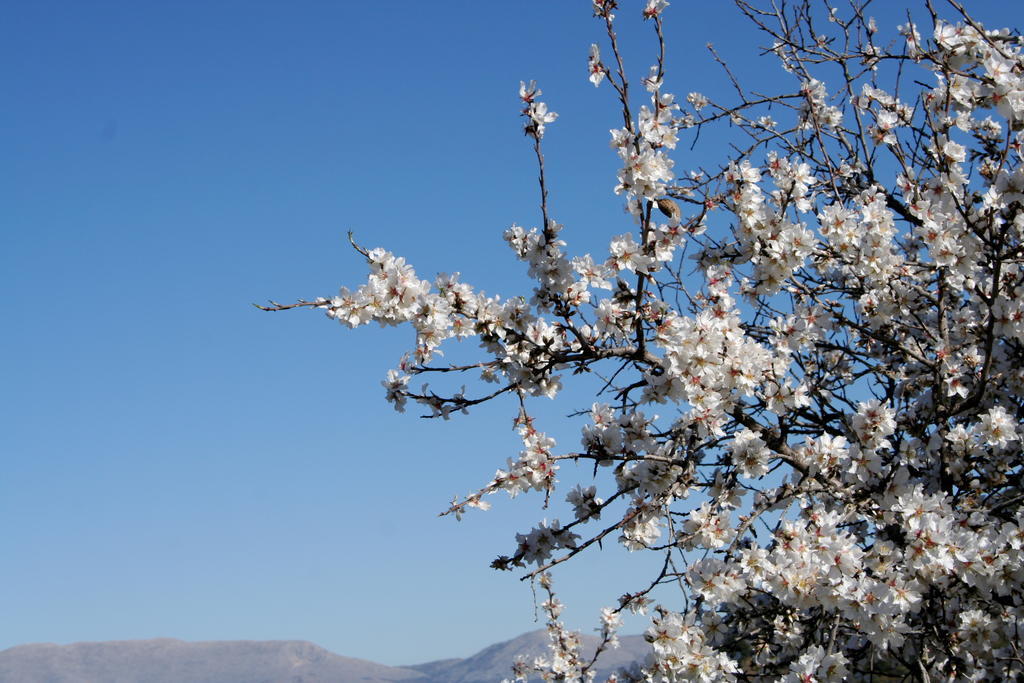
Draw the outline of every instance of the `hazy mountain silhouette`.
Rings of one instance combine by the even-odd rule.
[[[466,659],[444,659],[411,666],[392,667],[365,660],[337,655],[312,643],[301,641],[228,641],[188,642],[172,639],[78,643],[68,645],[36,644],[18,646],[0,652],[0,683],[389,683],[399,681],[419,683],[494,683],[510,676],[511,664],[518,655],[532,659],[547,653],[547,635],[542,631],[536,631],[488,647]],[[640,636],[625,636],[620,648],[602,654],[599,679],[621,666],[643,658],[649,647]],[[592,653],[598,639],[584,635],[585,649]]]
[[[424,676],[419,672],[336,655],[312,643],[300,641],[230,641],[188,642],[172,639],[137,640],[63,645],[43,644],[23,645],[0,652],[0,681],[5,683],[336,683],[347,681],[373,683],[413,680],[424,681]]]
[[[430,677],[417,683],[494,683],[510,677],[511,665],[517,656],[524,656],[529,660],[548,654],[548,637],[546,631],[538,630],[521,635],[511,640],[492,645],[465,659],[452,659],[402,667],[422,672]],[[619,648],[602,653],[597,670],[597,680],[603,680],[612,672],[635,661],[642,661],[651,646],[640,636],[622,636]],[[592,655],[599,641],[596,636],[583,635],[584,652],[588,657]]]

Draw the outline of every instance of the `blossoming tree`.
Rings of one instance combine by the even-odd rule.
[[[792,80],[792,89],[767,95],[747,91],[722,63],[736,90],[735,102],[719,103],[692,92],[682,102],[665,90],[666,1],[650,0],[635,10],[654,29],[655,65],[639,81],[629,81],[617,41],[615,0],[593,0],[606,45],[590,47],[589,79],[609,88],[621,106],[622,124],[610,136],[621,163],[617,186],[634,224],[600,255],[571,255],[548,208],[542,140],[555,119],[532,82],[519,87],[526,132],[540,166],[541,226],[508,228],[504,238],[537,283],[527,296],[486,296],[449,274],[425,281],[398,255],[353,244],[370,265],[367,283],[332,296],[262,309],[318,308],[345,325],[410,325],[416,345],[386,377],[387,399],[400,411],[412,403],[444,419],[486,401],[508,399],[524,446],[479,490],[450,504],[456,518],[498,492],[565,496],[575,513],[569,523],[545,522],[526,532],[493,567],[523,572],[547,590],[551,656],[514,667],[520,679],[537,672],[550,680],[592,680],[595,658],[582,656],[578,637],[562,626],[549,570],[607,540],[663,557],[662,570],[602,612],[600,652],[614,644],[622,610],[651,614],[651,658],[617,680],[939,680],[1007,680],[1024,675],[1024,494],[1020,421],[1024,415],[1024,64],[1019,35],[985,29],[952,0],[945,21],[929,3],[930,27],[906,23],[886,40],[861,2],[839,9],[813,2],[762,8],[737,0],[738,9],[757,25]],[[582,372],[605,378],[576,448],[556,446],[532,397],[552,397]],[[716,170],[679,169],[678,139],[713,125],[727,125],[738,141]],[[447,341],[478,339],[478,363],[442,364],[437,353]],[[593,462],[592,480],[562,482],[558,468],[567,460]],[[418,376],[471,385],[446,392],[411,380]]]

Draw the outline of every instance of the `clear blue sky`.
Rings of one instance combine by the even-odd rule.
[[[487,293],[522,294],[528,281],[500,237],[508,224],[537,225],[536,169],[516,111],[519,79],[537,79],[558,119],[545,139],[553,211],[575,253],[601,250],[609,236],[631,229],[614,194],[616,158],[607,145],[608,129],[620,125],[610,90],[586,82],[586,50],[603,35],[586,2],[218,2],[7,2],[0,25],[0,76],[6,104],[0,111],[0,272],[5,300],[0,352],[3,473],[0,479],[0,649],[23,643],[147,638],[311,640],[336,652],[397,665],[468,653],[536,627],[529,585],[487,567],[496,555],[512,551],[514,532],[561,511],[541,511],[541,496],[512,501],[496,496],[492,512],[471,514],[462,523],[436,517],[452,496],[476,489],[519,448],[508,403],[441,423],[392,412],[378,383],[412,340],[409,330],[344,329],[311,312],[259,313],[249,302],[326,295],[365,278],[362,261],[344,242],[349,228],[365,246],[384,246],[409,258],[423,277],[455,270]],[[678,2],[666,15],[670,49],[669,92],[723,93],[719,73],[702,48],[709,39],[746,75],[763,83],[780,75],[729,3]],[[558,581],[571,625],[591,629],[599,609],[633,585],[634,559],[610,547]],[[653,62],[653,43],[629,0],[620,12],[623,43],[634,80]],[[581,400],[536,406],[546,428],[569,449],[578,443],[578,428],[559,417],[590,403]],[[692,158],[677,154],[677,170],[720,161],[722,148],[706,137]],[[999,3],[976,2],[979,17],[998,25]]]

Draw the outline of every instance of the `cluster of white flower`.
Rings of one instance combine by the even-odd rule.
[[[557,118],[557,113],[549,111],[546,104],[536,99],[542,92],[536,85],[536,81],[532,81],[528,84],[520,81],[519,96],[525,105],[522,113],[528,120],[525,129],[526,133],[539,140],[544,134],[546,124],[554,122]]]
[[[799,121],[802,129],[814,129],[820,127],[837,128],[842,124],[843,116],[840,108],[828,104],[828,93],[824,83],[816,79],[811,79],[803,84],[801,88],[801,94],[805,100],[801,104]]]
[[[594,13],[604,22],[616,70],[604,66],[598,44],[588,51],[588,78],[617,92],[627,124],[611,133],[621,163],[616,190],[640,228],[610,238],[607,254],[567,256],[563,227],[548,216],[540,141],[555,116],[540,100],[535,82],[520,84],[523,114],[541,166],[542,228],[509,227],[504,237],[536,283],[531,297],[487,297],[450,275],[422,281],[404,260],[380,249],[364,251],[371,272],[365,286],[294,306],[319,307],[346,326],[410,324],[416,345],[383,382],[388,400],[400,411],[411,402],[443,418],[503,395],[516,397],[523,450],[479,490],[453,502],[449,513],[487,507],[486,494],[539,492],[550,502],[562,459],[593,462],[594,481],[575,482],[565,499],[571,522],[545,521],[516,537],[515,552],[494,562],[500,570],[528,566],[545,591],[552,655],[517,665],[516,676],[539,672],[549,680],[592,680],[592,663],[581,659],[579,638],[564,627],[548,570],[614,537],[629,550],[664,554],[663,573],[601,614],[601,648],[615,646],[620,612],[654,609],[651,659],[614,680],[725,680],[761,677],[794,682],[905,676],[925,680],[1010,680],[1024,676],[1024,303],[1024,57],[1016,34],[936,20],[929,40],[907,23],[899,50],[878,47],[879,27],[861,11],[827,13],[842,41],[813,33],[811,7],[789,15],[783,7],[750,17],[763,24],[776,10],[775,52],[796,79],[796,93],[724,106],[696,92],[680,103],[666,90],[663,57],[643,79],[651,101],[633,111],[613,23],[616,0],[593,0]],[[580,452],[559,452],[528,411],[529,397],[556,397],[570,373],[594,373],[604,385],[583,426]],[[677,178],[671,154],[685,128],[721,121],[749,139],[718,172],[694,171]],[[445,341],[477,337],[485,358],[463,366],[435,366]],[[481,377],[481,394],[413,388],[413,375]],[[653,22],[663,55],[665,0],[648,0],[641,17]],[[839,64],[847,78],[833,98],[819,66]],[[704,282],[695,288],[678,258],[689,248]],[[930,68],[933,86],[902,73]],[[684,596],[664,597],[666,585],[683,586]],[[688,217],[670,196],[694,208]]]
[[[522,562],[541,564],[550,558],[553,552],[562,548],[575,548],[579,536],[562,528],[557,519],[550,523],[546,520],[526,534],[516,534],[517,550],[517,556]]]
[[[545,434],[534,431],[530,423],[519,427],[525,448],[516,460],[509,459],[507,463],[508,470],[498,470],[488,489],[504,489],[513,497],[526,490],[547,490],[552,486],[558,467],[552,459],[552,450],[556,442]]]
[[[677,129],[684,126],[682,118],[675,116],[679,109],[672,94],[661,92],[662,80],[660,65],[654,65],[644,83],[651,96],[651,106],[641,106],[635,129],[632,119],[625,128],[611,130],[611,145],[618,153],[623,163],[618,175],[619,184],[615,188],[616,193],[626,193],[629,207],[639,210],[641,199],[654,200],[666,193],[667,184],[673,180],[672,168],[674,163],[665,151],[675,148],[677,141]],[[590,65],[591,81],[598,86],[610,70],[601,63],[598,48],[595,44],[591,49]],[[644,12],[645,18],[653,18],[660,23],[660,17],[668,2],[651,0]],[[612,82],[614,87],[624,96],[623,85]]]
[[[589,682],[594,680],[594,672],[583,662],[582,641],[578,633],[566,629],[560,620],[563,606],[553,591],[550,573],[540,573],[537,581],[548,597],[539,605],[548,618],[547,627],[551,653],[550,657],[537,657],[530,661],[521,656],[512,666],[514,681],[524,683],[530,679],[532,674],[538,671],[544,672],[544,679],[551,680]],[[602,612],[602,640],[599,646],[599,651],[616,644],[616,630],[622,624],[615,615]],[[507,678],[503,683],[509,683]]]
[[[720,651],[710,646],[705,630],[695,622],[692,615],[684,617],[676,613],[662,611],[656,618],[646,635],[653,648],[644,677],[657,676],[656,680],[681,681],[706,681],[731,680],[738,669],[736,663]]]

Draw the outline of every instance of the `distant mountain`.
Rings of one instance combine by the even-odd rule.
[[[42,644],[22,645],[0,652],[0,683],[390,683],[400,681],[415,683],[495,683],[510,675],[512,662],[519,655],[532,659],[547,654],[547,637],[544,631],[534,631],[505,642],[492,645],[465,659],[447,659],[403,667],[392,667],[365,660],[339,656],[311,643],[302,641],[230,641],[188,642],[172,639],[79,643],[68,645]],[[599,681],[616,669],[644,657],[650,646],[639,636],[624,636],[620,648],[602,654],[598,675]],[[598,640],[595,636],[584,636],[585,649],[591,654]]]
[[[451,659],[402,667],[424,673],[429,677],[416,683],[494,683],[510,677],[512,662],[519,656],[524,656],[529,660],[548,654],[548,635],[543,629],[526,633],[511,640],[492,645],[465,659]],[[614,671],[633,662],[643,660],[651,647],[641,636],[620,636],[620,647],[603,652],[598,663],[597,680],[601,681]],[[584,652],[588,657],[592,655],[600,640],[595,636],[583,635]]]
[[[65,645],[43,644],[23,645],[0,652],[0,680],[4,683],[348,683],[388,683],[396,681],[425,681],[424,675],[419,672],[336,655],[312,643],[300,641],[230,641],[188,642],[173,639],[135,640]]]

